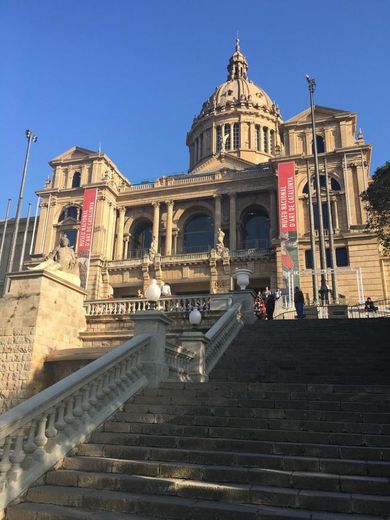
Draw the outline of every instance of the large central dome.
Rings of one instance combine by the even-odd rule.
[[[215,167],[214,162],[209,160],[228,154],[241,159],[244,167],[246,163],[256,164],[260,162],[267,161],[274,156],[275,147],[279,142],[279,130],[280,116],[278,108],[271,100],[267,93],[248,79],[248,61],[241,51],[239,42],[237,38],[235,51],[229,60],[227,68],[228,72],[227,81],[220,85],[203,105],[200,113],[194,120],[190,131],[187,137],[187,144],[190,149],[190,171],[203,171]]]

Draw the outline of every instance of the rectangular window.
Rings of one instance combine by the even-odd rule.
[[[322,215],[323,225],[324,229],[329,229],[329,218],[328,207],[326,203],[322,203]],[[313,205],[314,221],[314,225],[315,229],[319,229],[319,218],[317,204]]]
[[[268,129],[267,127],[263,127],[263,148],[264,152],[268,153],[269,151],[268,133]]]
[[[255,125],[255,149],[258,151],[260,151],[260,143],[261,139],[260,138],[260,125]]]
[[[273,130],[271,130],[270,133],[270,140],[271,154],[274,154],[275,152],[275,134]]]
[[[240,145],[240,127],[239,123],[234,123],[233,130],[233,148],[235,149],[239,149]]]
[[[346,247],[336,248],[336,267],[345,267],[349,265],[348,251]],[[305,263],[306,269],[313,269],[313,259],[311,250],[305,250]],[[331,261],[330,250],[328,247],[325,252],[326,254],[326,259],[327,267],[331,267]]]

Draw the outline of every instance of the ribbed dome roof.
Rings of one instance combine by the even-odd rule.
[[[276,107],[266,92],[248,79],[248,63],[245,55],[241,52],[239,40],[237,38],[235,51],[231,57],[227,66],[228,74],[227,81],[218,86],[210,98],[203,104],[202,109],[197,119],[208,115],[214,113],[238,107],[247,108],[253,108],[273,113]]]

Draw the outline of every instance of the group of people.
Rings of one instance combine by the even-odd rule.
[[[276,299],[280,297],[281,293],[279,289],[274,293],[267,286],[263,291],[259,291],[255,299],[254,304],[254,313],[258,319],[262,319],[273,320]]]

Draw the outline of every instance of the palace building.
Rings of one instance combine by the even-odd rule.
[[[39,224],[37,230],[34,250],[36,258],[53,250],[62,233],[66,233],[72,244],[78,247],[86,189],[96,194],[88,276],[88,299],[135,297],[140,288],[143,292],[153,278],[170,285],[172,294],[227,293],[233,286],[235,269],[242,267],[251,269],[250,287],[256,289],[269,286],[273,289],[283,286],[279,217],[278,170],[282,163],[294,163],[295,199],[299,264],[294,266],[294,283],[299,282],[308,300],[313,298],[312,273],[313,257],[310,238],[309,199],[313,194],[314,233],[316,237],[315,261],[319,270],[317,201],[314,191],[314,166],[310,108],[284,122],[278,107],[267,93],[248,78],[248,62],[237,41],[235,50],[228,62],[226,79],[203,104],[186,137],[189,154],[189,172],[184,174],[160,177],[151,183],[133,184],[107,155],[76,146],[51,160],[52,176],[38,193],[41,199]],[[390,264],[381,254],[376,237],[365,229],[366,211],[360,195],[368,185],[372,149],[358,129],[356,113],[317,105],[315,109],[316,141],[318,150],[323,221],[328,263],[330,268],[329,230],[333,229],[338,295],[353,305],[367,295],[377,300],[388,296]],[[325,167],[329,176],[326,184]]]

